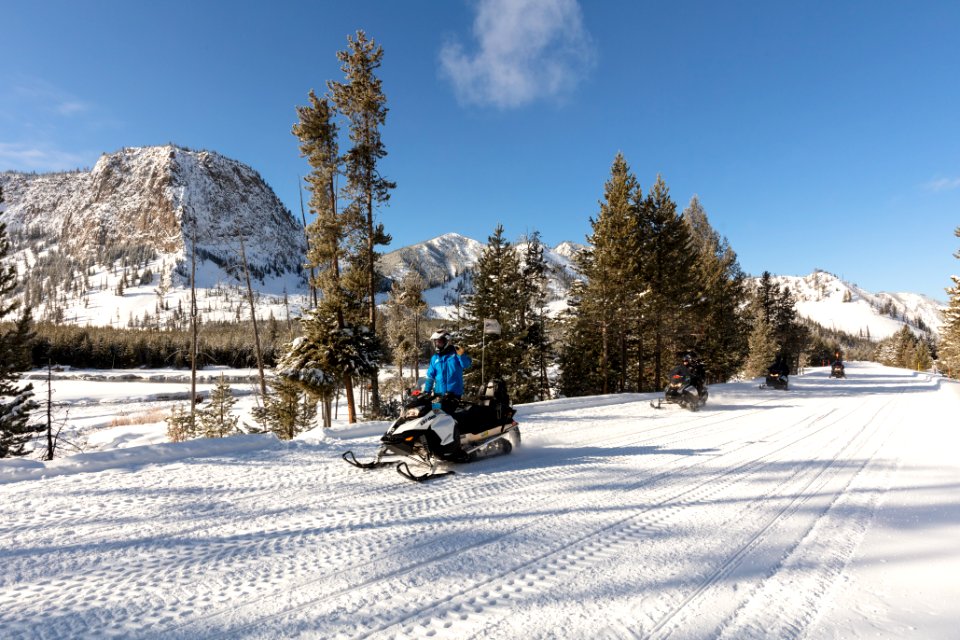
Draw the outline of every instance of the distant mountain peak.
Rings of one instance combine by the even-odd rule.
[[[928,333],[938,334],[943,321],[942,310],[943,304],[926,296],[910,293],[873,293],[847,282],[835,274],[818,268],[807,276],[773,276],[773,280],[783,287],[789,287],[796,300],[797,313],[829,329],[838,330],[856,336],[868,337],[875,340],[889,337],[905,326],[918,334]]]

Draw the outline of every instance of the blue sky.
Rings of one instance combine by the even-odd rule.
[[[537,229],[548,244],[585,240],[615,154],[622,151],[645,191],[661,173],[681,209],[697,193],[715,228],[729,240],[746,272],[800,275],[823,268],[872,291],[913,291],[945,300],[950,274],[960,273],[954,230],[960,218],[960,2],[939,2],[676,2],[540,0],[436,0],[321,2],[109,1],[69,2],[5,0],[0,14],[0,170],[56,170],[93,166],[100,154],[131,146],[169,143],[217,151],[256,168],[298,216],[298,177],[309,171],[290,130],[310,88],[323,92],[326,81],[343,79],[335,54],[358,28],[366,31],[385,51],[381,74],[390,110],[382,136],[389,154],[381,169],[399,185],[379,215],[397,247],[453,231],[484,241],[500,222],[511,239]]]

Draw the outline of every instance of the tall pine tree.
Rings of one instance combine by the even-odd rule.
[[[729,245],[710,225],[707,215],[698,198],[694,196],[683,214],[697,258],[694,269],[698,292],[692,308],[693,325],[700,328],[695,348],[706,365],[709,381],[725,381],[737,373],[743,364],[747,350],[747,324],[741,310],[746,299],[745,277],[738,263],[736,254]]]
[[[520,310],[521,316],[520,323],[523,333],[521,341],[522,345],[520,368],[528,377],[518,381],[518,385],[513,392],[518,401],[523,402],[550,398],[550,386],[547,373],[548,364],[552,357],[552,348],[548,335],[548,317],[546,305],[547,291],[547,265],[544,255],[544,248],[538,231],[534,231],[526,240],[522,253],[520,293],[524,304]]]
[[[423,330],[428,306],[423,297],[425,285],[422,277],[414,272],[404,274],[402,279],[393,283],[386,305],[385,320],[387,338],[400,381],[400,387],[404,386],[403,373],[404,367],[409,369],[414,383],[419,376],[419,362],[420,348],[423,341]]]
[[[691,245],[688,227],[677,213],[676,205],[670,197],[668,187],[659,174],[643,203],[641,214],[641,230],[643,262],[642,269],[644,282],[649,293],[644,299],[648,309],[648,329],[653,348],[653,378],[655,388],[662,388],[666,380],[666,373],[675,360],[677,351],[691,349],[695,345],[697,328],[690,313],[697,295],[694,265],[697,256]]]
[[[30,424],[30,413],[39,406],[33,399],[33,385],[18,386],[19,372],[29,367],[27,345],[31,337],[31,320],[29,309],[25,309],[12,328],[0,331],[0,458],[23,455],[28,452],[25,447],[36,435],[44,431],[45,427],[41,424]],[[19,303],[13,296],[17,280],[17,270],[15,265],[5,263],[11,249],[5,223],[0,222],[0,322],[17,310]],[[0,205],[4,201],[2,187],[0,187]]]
[[[619,152],[613,161],[610,178],[604,185],[604,196],[597,219],[590,218],[592,233],[587,237],[588,247],[576,257],[576,265],[585,282],[574,290],[571,302],[573,317],[566,322],[566,332],[561,354],[563,368],[561,387],[567,394],[607,393],[624,390],[626,384],[629,336],[638,307],[643,306],[640,266],[641,253],[638,203],[640,199],[640,188],[623,155]],[[582,375],[587,371],[594,371],[593,375]]]
[[[474,292],[468,297],[465,307],[465,323],[462,342],[475,362],[465,373],[465,382],[468,392],[478,393],[487,381],[494,378],[503,379],[515,397],[514,388],[519,388],[521,379],[531,374],[522,367],[523,343],[522,310],[525,304],[521,291],[521,265],[515,248],[503,235],[503,225],[498,225],[481,254],[474,269]],[[495,319],[501,327],[501,334],[484,334],[484,319]]]
[[[358,227],[358,243],[361,249],[353,255],[358,272],[364,274],[365,301],[368,311],[367,318],[371,332],[376,333],[377,314],[376,297],[382,278],[377,267],[379,256],[376,247],[390,244],[391,238],[375,219],[375,209],[389,200],[390,192],[397,185],[380,175],[379,162],[388,155],[379,130],[385,123],[388,110],[381,80],[375,74],[382,63],[383,49],[360,29],[354,38],[348,37],[348,49],[336,53],[347,81],[328,83],[335,106],[349,121],[349,135],[352,145],[345,157],[346,189],[351,201],[349,206],[360,223]],[[379,388],[377,374],[375,370],[370,380],[372,409],[375,415],[379,413]]]
[[[352,333],[352,322],[358,314],[360,307],[357,297],[351,294],[344,282],[343,268],[349,254],[349,237],[358,224],[347,212],[341,213],[338,209],[337,179],[342,171],[334,109],[326,98],[318,98],[312,90],[309,94],[310,106],[296,107],[300,121],[293,126],[292,132],[300,141],[301,154],[306,157],[313,170],[305,179],[311,195],[308,206],[316,218],[306,229],[309,241],[307,264],[315,274],[312,284],[320,293],[322,297],[314,313],[305,315],[301,321],[305,326],[305,333],[313,339],[326,338],[339,341],[339,337]],[[353,390],[353,373],[351,369],[330,369],[322,376],[302,374],[297,376],[310,380],[323,379],[324,384],[315,389],[316,393],[329,402],[337,378],[341,382],[345,391],[349,423],[355,423],[357,414]],[[297,345],[304,351],[326,352],[333,348],[332,344]],[[336,331],[332,331],[326,324],[332,316]],[[292,358],[290,362],[312,362],[310,358],[302,359]],[[334,364],[323,357],[326,365]],[[324,326],[313,326],[317,321]]]
[[[960,276],[952,275],[953,286],[945,289],[950,298],[944,314],[944,322],[941,332],[941,343],[938,352],[940,369],[946,371],[950,376],[960,378]],[[960,238],[960,226],[953,231],[956,237]],[[955,258],[960,259],[960,251],[953,254]]]

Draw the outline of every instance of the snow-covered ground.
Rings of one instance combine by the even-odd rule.
[[[823,368],[792,379],[790,391],[759,390],[755,382],[712,386],[709,404],[699,413],[649,407],[650,394],[556,400],[517,407],[524,443],[513,454],[456,467],[456,474],[416,485],[389,469],[363,471],[344,464],[339,455],[347,449],[372,457],[385,424],[339,427],[285,444],[265,435],[134,447],[130,437],[107,438],[93,451],[45,463],[33,460],[0,461],[0,634],[5,638],[363,638],[956,638],[960,623],[960,466],[957,461],[960,387],[939,377],[866,363],[848,363],[846,380],[831,379]],[[130,392],[124,405],[116,391],[141,382],[78,381],[74,390],[57,383],[58,400],[105,414],[147,399],[141,388]],[[111,399],[93,386],[114,385]]]

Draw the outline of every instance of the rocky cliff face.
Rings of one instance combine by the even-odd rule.
[[[7,224],[13,256],[21,275],[17,296],[33,309],[36,319],[83,324],[126,326],[163,326],[182,321],[184,303],[188,301],[193,249],[196,245],[196,282],[203,320],[233,320],[248,317],[241,254],[241,238],[257,299],[258,314],[279,317],[295,313],[306,286],[302,266],[305,256],[304,230],[254,169],[213,152],[191,150],[170,146],[130,148],[102,156],[91,171],[46,174],[0,173],[5,199],[0,219]]]
[[[299,273],[304,253],[303,230],[261,177],[252,168],[213,152],[193,151],[173,146],[129,148],[102,156],[90,172],[47,174],[0,173],[7,201],[4,219],[10,229],[19,230],[74,259],[83,260],[108,246],[146,248],[164,254],[176,254],[182,264],[196,223],[197,245],[206,258],[225,266],[235,262],[242,234],[248,258],[256,274]]]

